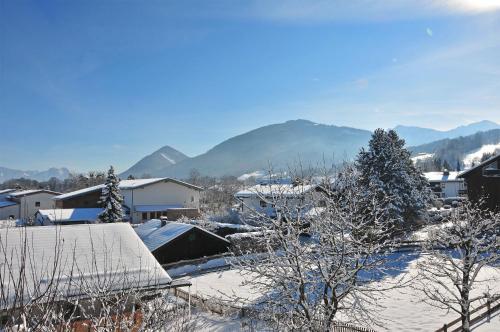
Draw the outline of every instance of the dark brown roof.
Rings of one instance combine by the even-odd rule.
[[[466,177],[472,172],[489,164],[500,159],[500,154],[497,155],[492,157],[488,159],[474,167],[471,168],[461,173],[458,176],[456,176],[461,178]]]

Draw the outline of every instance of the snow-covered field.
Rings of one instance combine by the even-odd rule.
[[[422,294],[408,286],[400,289],[393,289],[386,291],[373,309],[384,322],[384,326],[387,331],[433,331],[458,317],[456,313],[439,310],[421,301]],[[241,286],[246,278],[235,270],[210,273],[190,278],[192,284],[191,293],[206,298],[216,298],[224,301],[236,296],[247,299],[247,301],[255,301],[261,296],[250,286]],[[498,278],[496,282],[481,285],[481,287],[489,287],[500,292],[500,272],[490,267],[484,267],[479,276],[479,280],[493,277]],[[496,314],[490,321],[476,327],[472,330],[480,332],[500,332],[500,315]],[[411,260],[405,270],[409,279],[417,275],[417,261],[426,257],[422,256]],[[391,284],[392,278],[388,278],[379,282],[381,290]],[[214,324],[214,329],[207,328],[210,331],[221,331],[223,324]],[[232,327],[236,327],[240,322],[233,321]],[[379,327],[374,330],[381,330]],[[477,291],[482,292],[482,288]]]
[[[472,165],[474,162],[475,164],[479,163],[483,154],[488,153],[493,153],[498,149],[500,149],[500,143],[496,144],[491,144],[483,145],[481,148],[474,151],[466,155],[463,161],[464,163],[465,168],[469,168],[473,166]]]
[[[435,155],[434,154],[428,153],[420,153],[410,159],[414,162],[426,160],[431,158]]]
[[[222,301],[231,301],[235,296],[245,300],[244,302],[249,303],[258,299],[262,294],[258,293],[251,285],[242,285],[248,277],[241,274],[236,270],[227,270],[224,271],[209,273],[189,278],[187,279],[192,282],[191,291],[192,293],[207,299],[218,299]],[[239,304],[234,303],[235,306],[241,306],[241,303]]]
[[[381,307],[380,316],[386,321],[385,326],[388,331],[433,331],[445,324],[459,317],[455,312],[448,312],[437,309],[421,301],[422,295],[419,291],[415,290],[410,287],[388,290],[384,297],[379,300],[377,305]],[[495,276],[498,280],[494,283],[487,284],[479,284],[477,293],[488,286],[500,293],[500,272],[490,267],[485,267],[478,276],[479,280]],[[474,329],[474,331],[483,332],[487,332],[500,331],[500,316],[492,317],[490,322],[482,325]],[[417,260],[413,260],[406,269],[409,278],[417,276]],[[382,288],[390,280],[379,282]],[[421,257],[418,259],[425,259],[425,257]]]

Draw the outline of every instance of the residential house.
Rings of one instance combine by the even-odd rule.
[[[302,208],[305,203],[307,194],[318,190],[319,186],[306,184],[282,183],[268,183],[270,184],[263,183],[238,192],[235,194],[235,198],[239,201],[239,209],[242,213],[251,212],[256,212],[271,217],[276,217],[277,213],[276,203],[278,203],[281,207],[286,206],[289,211]]]
[[[34,218],[37,211],[41,209],[50,209],[55,207],[53,198],[61,193],[43,189],[34,189],[32,190],[27,190],[13,191],[4,196],[4,200],[0,200],[0,220],[9,219],[20,219],[27,221]]]
[[[471,201],[477,202],[483,197],[485,205],[490,209],[500,211],[500,154],[490,158],[476,166],[469,169],[459,174],[459,178],[465,179],[467,186],[467,190],[468,196]]]
[[[430,172],[424,173],[424,175],[428,181],[434,194],[439,198],[445,199],[449,198],[462,197],[466,196],[467,192],[466,185],[464,179],[458,177],[459,172],[454,172],[446,170],[442,172]]]
[[[203,189],[199,187],[185,182],[170,178],[154,178],[148,179],[120,180],[119,188],[124,199],[123,203],[127,216],[128,221],[136,223],[163,216],[173,220],[182,216],[195,217],[199,215],[200,193]],[[56,203],[56,207],[64,209],[73,208],[96,208],[101,207],[99,202],[104,184],[95,186],[67,193],[54,197]]]
[[[219,236],[200,227],[193,225],[162,220],[155,219],[142,224],[134,229],[147,247],[161,264],[166,264],[181,261],[211,256],[222,253],[227,252],[230,245],[229,241]]]
[[[54,225],[90,224],[97,223],[99,219],[99,215],[103,210],[103,208],[77,208],[73,209],[54,209],[40,210],[36,213],[35,218],[35,224],[43,226]]]
[[[2,285],[2,297],[0,301],[0,317],[11,314],[17,308],[26,303],[43,303],[50,301],[65,303],[65,299],[78,300],[79,306],[84,306],[91,310],[90,301],[96,301],[95,297],[108,295],[130,289],[138,291],[173,287],[172,279],[155,259],[128,223],[110,223],[106,224],[36,227],[19,227],[0,230],[0,241],[3,250],[10,254],[0,257],[0,265],[5,273]],[[88,326],[85,331],[91,330]]]

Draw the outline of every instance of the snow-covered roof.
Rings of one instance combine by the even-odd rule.
[[[460,179],[456,179],[459,173],[460,172],[452,171],[447,173],[450,173],[447,175],[443,172],[428,172],[424,173],[424,175],[427,179],[429,182],[440,181],[438,182],[453,181],[461,181]]]
[[[52,222],[78,221],[93,221],[97,220],[99,215],[103,210],[102,208],[75,208],[73,209],[49,209],[39,210],[38,213]]]
[[[148,212],[161,211],[165,211],[171,209],[176,209],[181,208],[184,206],[177,204],[173,204],[169,205],[136,205],[134,209],[138,212]]]
[[[473,167],[460,173],[458,177],[462,177],[479,168],[481,168],[500,159],[500,154],[496,155]]]
[[[244,198],[242,197],[261,196],[265,197],[276,196],[299,196],[317,187],[316,185],[304,185],[282,184],[260,184],[240,191],[235,194],[235,197]]]
[[[162,221],[157,219],[153,219],[135,228],[135,230],[144,243],[148,248],[152,252],[192,229],[196,228],[222,240],[228,242],[227,240],[217,235],[195,225],[173,222],[167,222],[167,224],[161,227]]]
[[[118,187],[122,190],[126,190],[135,189],[163,181],[168,182],[173,182],[185,186],[189,187],[196,190],[204,190],[201,188],[185,182],[170,178],[153,178],[149,179],[141,179],[125,180],[121,180]],[[54,197],[55,200],[63,200],[69,198],[78,196],[93,192],[102,190],[104,188],[104,184],[101,184],[67,193]]]
[[[2,189],[4,190],[0,190],[0,195],[6,194],[16,191],[16,189]]]
[[[17,283],[22,276],[26,277],[25,301],[29,301],[34,285],[42,287],[41,291],[50,284],[50,276],[56,266],[55,277],[61,297],[69,297],[88,298],[90,294],[104,287],[111,292],[129,288],[138,289],[155,287],[165,287],[173,281],[156,260],[128,223],[102,224],[11,228],[0,229],[0,242],[7,255],[0,256],[0,266],[6,266],[5,263],[12,263],[7,278],[12,280],[5,280],[6,287],[2,290],[9,302],[13,301],[13,284]],[[26,264],[21,264],[23,248],[25,244],[29,253]],[[21,273],[22,268],[26,269],[26,273]],[[9,257],[9,262],[5,262],[5,257]],[[35,281],[32,276],[37,276]]]
[[[17,205],[17,203],[16,202],[8,201],[0,201],[0,208],[8,207],[10,206]]]
[[[31,190],[27,190],[19,191],[9,194],[9,197],[17,198],[18,197],[27,196],[40,193],[46,193],[55,195],[59,195],[62,193],[51,191],[52,190],[40,189],[29,189]]]

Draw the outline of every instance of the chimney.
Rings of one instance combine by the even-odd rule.
[[[450,173],[448,169],[444,169],[443,174],[443,175],[448,176],[449,176]]]
[[[167,223],[167,218],[162,216],[161,218],[160,216],[161,226],[161,227],[165,226]]]

